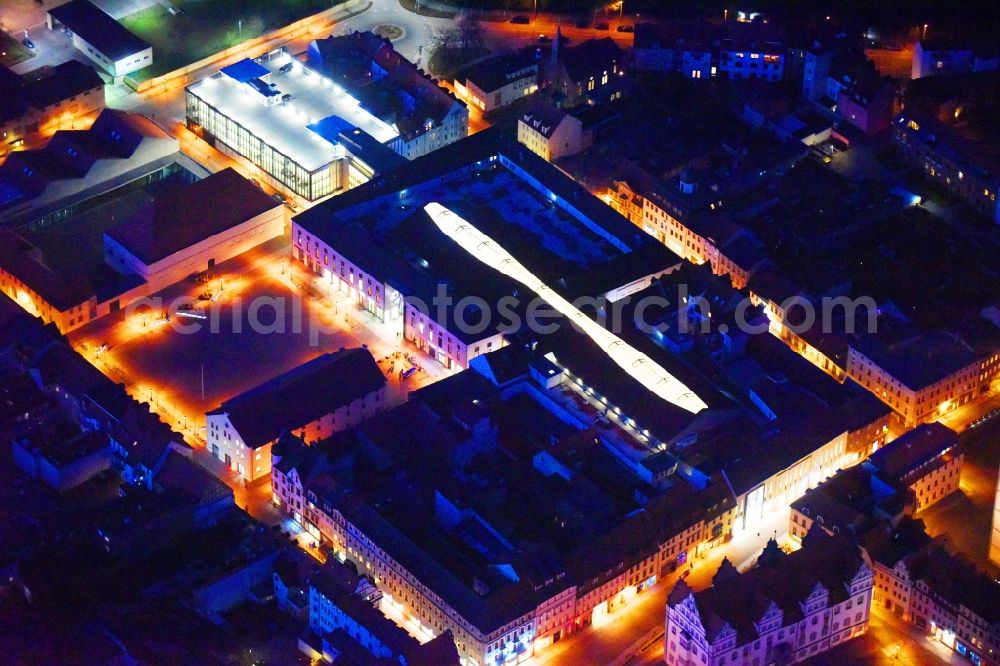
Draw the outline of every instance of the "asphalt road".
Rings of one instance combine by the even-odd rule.
[[[436,18],[421,16],[403,9],[397,0],[373,0],[372,5],[367,11],[339,23],[333,32],[334,35],[348,34],[355,31],[365,31],[372,30],[380,25],[387,24],[401,28],[403,32],[402,36],[393,41],[393,46],[401,55],[422,67],[426,64],[435,35],[454,26],[454,22],[450,19]]]

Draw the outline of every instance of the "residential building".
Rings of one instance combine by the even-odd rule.
[[[705,79],[719,77],[736,80],[745,79],[759,79],[770,82],[782,80],[784,73],[785,48],[765,24],[728,24],[720,27],[701,22],[692,24],[667,25],[663,24],[641,23],[635,27],[635,65],[637,69],[677,72],[690,79]]]
[[[961,74],[972,72],[995,70],[1000,66],[1000,53],[994,47],[975,45],[967,41],[940,39],[922,39],[915,42],[911,70],[911,79],[917,79],[930,76]]]
[[[586,100],[593,102],[608,102],[620,98],[622,93],[620,77],[625,73],[624,64],[625,54],[611,38],[591,39],[569,48],[562,44],[561,36],[557,35],[551,54],[552,68],[551,83],[557,94],[559,105],[572,107]]]
[[[6,100],[0,113],[0,155],[23,145],[26,136],[60,127],[84,115],[104,109],[105,104],[104,81],[93,68],[74,59],[52,67],[39,69],[24,76],[17,75],[8,69],[0,66],[0,94]]]
[[[191,459],[191,452],[177,447],[170,447],[155,474],[151,489],[159,493],[171,493],[179,496],[190,506],[192,522],[196,528],[203,528],[214,524],[226,516],[236,505],[232,489],[206,469]]]
[[[635,27],[633,53],[634,65],[637,70],[646,70],[666,72],[677,72],[690,79],[708,79],[717,74],[717,58],[714,47],[714,36],[706,24],[697,24],[684,27],[657,23],[638,23]]]
[[[590,147],[594,140],[594,133],[617,117],[616,113],[604,105],[583,105],[574,109],[565,110],[543,101],[538,101],[518,117],[517,140],[547,162],[555,162],[563,158],[575,155]]]
[[[48,323],[54,323],[61,333],[73,330],[97,317],[97,306],[96,297],[88,286],[73,281],[55,271],[46,264],[40,251],[22,237],[7,229],[0,229],[0,289],[28,312]]]
[[[408,663],[405,655],[419,648],[420,643],[377,609],[382,594],[370,584],[363,589],[349,587],[330,571],[319,571],[309,582],[309,624],[312,631],[323,637],[340,629],[362,647],[371,659],[393,659],[404,665]],[[334,567],[344,566],[335,562]]]
[[[961,557],[949,553],[940,540],[931,540],[919,529],[923,526],[918,522],[916,526],[904,524],[895,529],[887,526],[865,535],[862,544],[882,583],[876,594],[876,601],[889,609],[902,620],[914,624],[930,638],[941,643],[973,663],[985,666],[996,666],[1000,661],[1000,586],[993,577],[977,570]]]
[[[742,573],[725,558],[714,577],[712,587],[694,593],[683,580],[678,582],[668,597],[665,631],[665,660],[667,664],[682,666],[698,664],[750,666],[755,663],[799,663],[867,632],[872,598],[873,574],[853,539],[846,535],[831,536],[814,529],[803,541],[803,548],[786,555],[772,539],[760,555],[754,568]]]
[[[149,293],[155,293],[198,272],[212,269],[216,265],[284,234],[284,207],[230,167],[188,186],[157,196],[131,219],[121,223],[104,233],[104,257],[107,264],[124,274],[138,276],[146,285]]]
[[[480,61],[462,71],[453,83],[457,95],[459,99],[478,108],[484,113],[489,113],[497,109],[505,107],[524,97],[532,94],[538,90],[538,80],[539,62],[532,48],[524,52],[510,55],[501,55]]]
[[[355,32],[313,41],[308,48],[309,65],[331,80],[360,102],[360,107],[394,128],[398,135],[387,141],[378,139],[409,161],[423,156],[468,136],[468,108],[421,69],[401,56],[392,46],[391,42],[371,32]]]
[[[837,100],[837,114],[868,135],[876,134],[890,127],[894,115],[895,101],[895,85],[889,77],[882,77],[875,74],[871,74],[854,81],[851,85],[840,91]]]
[[[354,348],[321,355],[288,372],[228,400],[206,414],[206,437],[208,450],[245,480],[251,482],[271,476],[271,446],[286,430],[312,442],[354,425],[384,409],[386,405],[386,380],[367,348]]]
[[[624,453],[630,448],[625,431],[589,429],[576,397],[576,382],[548,360],[544,351],[512,345],[474,359],[471,371],[459,373],[415,392],[407,403],[327,442],[307,447],[290,437],[277,444],[272,486],[276,500],[306,531],[373,578],[381,593],[380,609],[420,640],[450,632],[465,663],[498,664],[528,657],[584,626],[603,624],[703,548],[726,540],[732,529],[734,505],[723,482],[701,490],[675,478],[661,494],[644,482]],[[527,543],[515,525],[560,524],[562,547],[556,547],[547,528]],[[375,466],[370,473],[396,482],[354,484],[362,458]],[[460,480],[473,461],[488,487],[478,489]],[[641,507],[617,494],[627,489],[650,499]],[[437,460],[434,473],[409,461]],[[580,358],[592,358],[595,352],[584,345]],[[508,511],[512,504],[524,508],[515,515]],[[581,514],[581,502],[593,508]]]
[[[255,590],[270,584],[275,561],[284,550],[291,547],[284,535],[274,533],[269,530],[261,530],[257,524],[236,513],[211,524],[198,525],[198,531],[214,538],[219,544],[212,554],[204,558],[199,567],[189,567],[188,578],[184,585],[186,599],[191,609],[215,625],[223,625],[229,611],[239,606],[257,601]],[[199,477],[219,485],[231,495],[229,488],[199,467]],[[180,465],[197,465],[178,456]],[[187,539],[194,540],[189,530]],[[168,492],[159,496],[169,497]]]
[[[114,456],[113,466],[120,471],[124,483],[144,486],[152,491],[158,475],[172,451],[187,455],[191,455],[191,450],[180,435],[175,432],[144,404],[135,403],[127,409],[122,419],[115,423],[110,432],[112,452]]]
[[[902,417],[907,428],[933,420],[959,406],[974,400],[988,391],[1000,372],[1000,354],[982,356],[961,340],[944,332],[933,332],[907,337],[897,341],[888,340],[886,336],[864,335],[850,345],[847,356],[846,375],[869,390]]]
[[[961,467],[963,455],[958,446],[958,434],[940,423],[929,423],[918,426],[872,454],[867,462],[904,485],[915,494],[915,511],[920,511],[959,490]]]
[[[107,433],[91,430],[78,431],[74,434],[71,429],[56,426],[53,430],[40,429],[12,442],[13,460],[18,467],[31,477],[40,479],[59,492],[63,492],[83,483],[111,466],[111,450]]]
[[[817,43],[811,48],[807,49],[804,55],[802,92],[804,98],[813,101],[817,101],[825,95],[833,57],[833,50]]]
[[[791,544],[800,544],[813,529],[821,529],[828,534],[850,534],[863,535],[882,521],[895,526],[906,516],[911,516],[914,510],[914,501],[903,485],[871,465],[861,464],[839,471],[791,503],[791,515],[788,532]],[[881,588],[878,570],[876,569],[876,595]]]
[[[994,222],[1000,223],[1000,202],[997,197],[1000,190],[1000,165],[991,151],[991,146],[1000,126],[993,120],[980,114],[981,121],[972,120],[979,126],[973,131],[966,119],[961,119],[963,111],[970,110],[969,116],[975,115],[975,105],[965,105],[952,102],[929,110],[922,109],[916,104],[908,105],[905,112],[892,125],[893,140],[904,160],[922,170],[927,177],[957,195]],[[990,94],[985,87],[981,94]]]
[[[49,30],[61,29],[69,32],[74,46],[119,83],[124,76],[153,64],[153,47],[129,31],[111,16],[88,0],[72,0],[48,10],[46,16],[46,24]]]

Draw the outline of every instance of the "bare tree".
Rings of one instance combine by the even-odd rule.
[[[460,48],[465,49],[477,48],[483,46],[484,36],[484,31],[482,25],[477,19],[466,15],[459,20],[456,27],[458,40]]]

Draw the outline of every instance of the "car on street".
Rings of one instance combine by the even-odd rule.
[[[616,28],[617,32],[626,33],[634,33],[634,28],[632,25],[624,24],[620,25]]]
[[[539,34],[537,40],[538,42],[543,43],[548,43],[552,41],[552,38],[544,34]]]
[[[21,42],[24,46],[30,49],[35,49],[35,45],[33,41],[29,38],[25,38],[21,40]]]
[[[512,18],[510,22],[514,24],[518,24],[525,25],[530,23],[530,18],[526,15],[517,15]]]

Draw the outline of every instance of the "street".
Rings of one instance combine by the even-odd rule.
[[[367,313],[358,309],[345,293],[318,284],[300,263],[289,260],[287,235],[215,267],[208,283],[181,282],[154,296],[167,305],[180,297],[195,301],[194,311],[210,319],[162,322],[159,312],[126,309],[71,333],[70,342],[96,367],[117,382],[121,382],[136,400],[147,403],[195,449],[195,460],[234,489],[237,504],[262,521],[271,524],[284,520],[272,507],[269,481],[246,489],[234,473],[207,451],[203,437],[204,413],[225,400],[325,352],[366,344],[388,378],[388,408],[404,402],[409,392],[448,374],[437,362],[405,342],[400,346],[377,335]],[[423,370],[404,380],[391,370],[404,367],[403,352],[407,352]],[[198,300],[200,294],[211,295],[214,300]],[[252,330],[254,319],[264,331]],[[261,305],[253,316],[255,301]]]
[[[448,371],[406,342],[384,336],[383,324],[292,258],[287,234],[218,266],[206,282],[184,281],[156,295],[167,302],[183,297],[196,302],[189,316],[209,318],[213,324],[178,331],[179,318],[165,322],[159,310],[125,311],[105,317],[69,335],[72,345],[108,377],[123,383],[134,399],[147,403],[194,448],[194,460],[233,488],[237,504],[266,525],[280,525],[299,536],[299,545],[315,555],[310,537],[273,506],[269,479],[249,486],[204,447],[204,413],[226,400],[328,351],[365,345],[379,363],[389,385],[389,408],[404,402],[411,391],[448,375]],[[695,590],[707,588],[724,557],[741,569],[749,568],[770,538],[787,541],[788,508],[770,513],[760,531],[744,532],[658,580],[656,586],[637,595],[602,626],[587,626],[522,663],[531,664],[661,664],[664,611],[667,595],[681,577]],[[958,431],[965,456],[960,491],[919,514],[931,536],[946,535],[951,547],[997,575],[1000,571],[986,561],[1000,459],[1000,417],[971,430],[968,424],[991,409],[1000,408],[1000,393],[976,403],[960,406],[939,420]],[[237,57],[211,64],[188,77],[141,94],[121,85],[107,86],[107,106],[145,114],[179,140],[181,151],[213,173],[231,166],[246,177],[266,182],[259,168],[244,159],[225,156],[185,127],[185,84],[213,74]],[[966,663],[959,656],[874,604],[868,635],[810,660],[808,664]],[[437,36],[455,25],[453,19],[425,17],[406,10],[395,0],[353,0],[331,32],[336,36],[390,25],[400,31],[392,46],[402,55],[425,69]],[[527,25],[489,19],[482,22],[486,45],[496,52],[536,44],[540,34],[552,38],[558,28],[573,45],[592,38],[612,38],[620,47],[631,47],[632,34],[615,30],[621,24],[634,24],[638,15],[608,18],[609,30],[576,27],[572,17],[537,15]],[[63,34],[38,27],[39,7],[34,1],[13,0],[1,11],[7,29],[29,29],[38,54],[14,68],[19,73],[72,58],[85,60]],[[863,144],[835,156],[830,168],[849,176],[867,175],[888,182],[896,177],[875,158],[877,144]],[[300,54],[317,35],[304,34],[293,39],[277,39],[268,46]],[[244,326],[254,302],[267,302],[264,333]],[[880,69],[902,71],[905,51],[874,54]],[[26,140],[25,148],[38,147],[54,130],[84,127],[94,118],[85,116]],[[477,109],[470,108],[470,132],[489,126]],[[397,372],[412,361],[421,371],[405,381]],[[312,204],[293,196],[298,211]],[[286,228],[293,213],[285,209]]]

